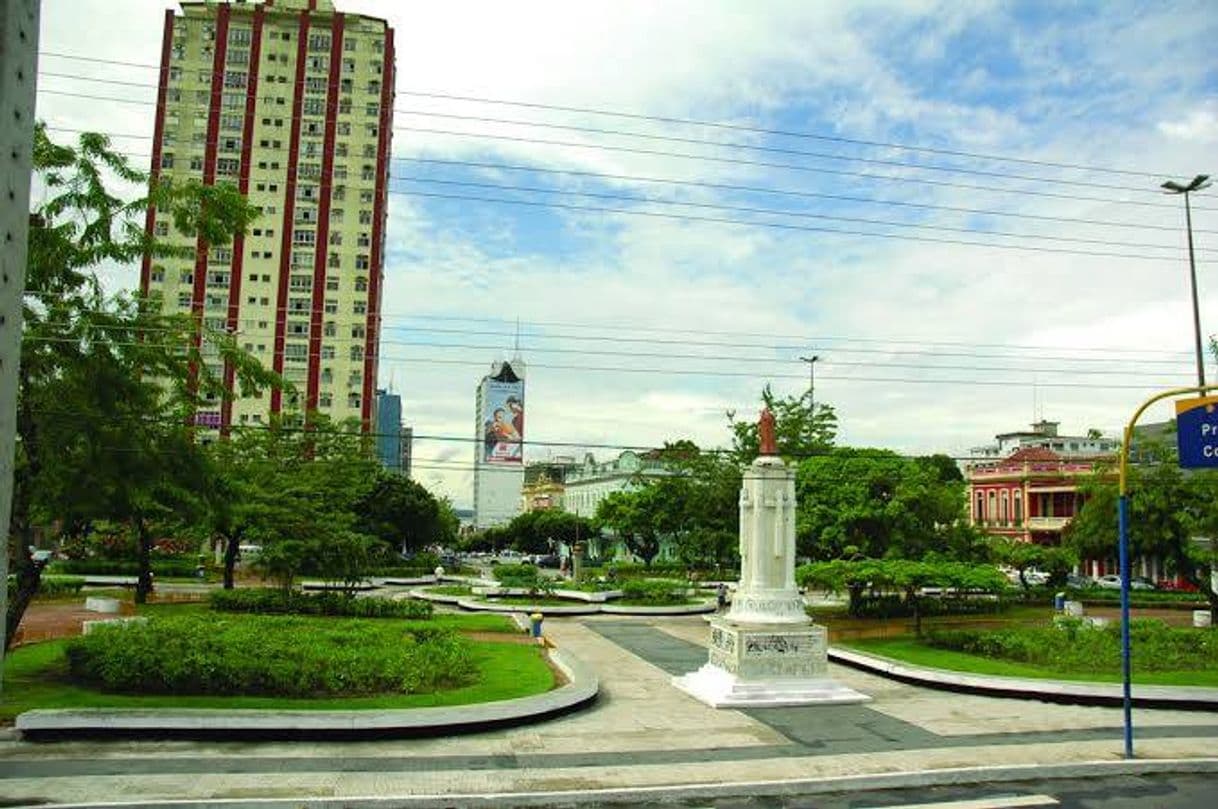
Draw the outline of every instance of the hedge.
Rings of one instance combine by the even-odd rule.
[[[354,598],[338,593],[305,593],[274,588],[240,588],[236,589],[212,591],[209,596],[210,607],[215,611],[237,613],[359,617],[364,618],[395,618],[417,620],[430,618],[434,609],[430,602],[416,599],[394,600],[379,598]]]
[[[44,575],[40,577],[39,588],[35,596],[36,598],[53,597],[78,594],[85,583],[84,577]],[[16,576],[10,575],[7,580],[7,584],[10,601],[15,597],[17,587]]]
[[[135,576],[139,574],[139,562],[128,560],[87,559],[58,560],[50,564],[47,571],[54,573],[85,575]],[[151,561],[151,569],[154,575],[160,577],[195,577],[199,565],[197,557],[185,558],[160,559]]]
[[[330,621],[302,617],[192,615],[151,617],[146,623],[115,624],[69,641],[66,650],[72,680],[110,691],[145,694],[305,697],[424,693],[469,684],[476,679],[477,669],[468,643],[450,629],[354,619]]]
[[[681,604],[687,600],[688,585],[681,581],[657,579],[633,579],[622,583],[621,588],[624,600],[634,602],[641,602],[658,605]]]
[[[1080,619],[1058,618],[1056,625],[1048,627],[1020,627],[992,630],[945,630],[928,632],[926,641],[930,646],[989,657],[1047,666],[1058,669],[1088,672],[1118,671],[1121,663],[1120,627],[1116,624],[1096,628]],[[1218,632],[1210,629],[1173,628],[1158,620],[1139,619],[1131,621],[1131,634],[1137,668],[1142,671],[1206,669],[1218,666]]]
[[[531,588],[538,585],[540,577],[538,569],[534,565],[522,564],[501,564],[492,569],[494,578],[504,587],[520,587]]]

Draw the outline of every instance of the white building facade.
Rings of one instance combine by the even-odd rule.
[[[473,523],[476,530],[510,522],[521,510],[521,491],[524,480],[523,442],[524,438],[524,393],[525,363],[517,356],[511,360],[493,363],[490,373],[483,378],[477,387],[475,414],[474,516]]]

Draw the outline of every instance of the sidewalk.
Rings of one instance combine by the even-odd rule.
[[[12,739],[0,741],[0,799],[10,802],[160,801],[168,799],[229,800],[450,796],[436,805],[470,805],[472,794],[496,793],[498,805],[510,805],[527,793],[560,791],[565,803],[578,800],[570,791],[696,785],[748,795],[779,794],[791,780],[852,777],[888,779],[903,783],[1000,779],[1005,771],[1043,776],[1051,769],[1100,762],[1121,766],[1121,713],[1119,709],[1060,705],[932,691],[834,665],[831,674],[874,699],[865,706],[714,711],[670,686],[670,676],[701,665],[707,628],[703,619],[629,619],[605,617],[549,621],[546,628],[555,643],[600,673],[602,695],[589,710],[537,725],[447,738],[339,743],[136,742],[71,742],[35,745]],[[1218,752],[1218,714],[1139,709],[1135,714],[1136,752],[1143,759],[1204,759]],[[647,804],[658,793],[614,793],[613,799]]]

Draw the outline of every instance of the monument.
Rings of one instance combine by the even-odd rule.
[[[828,675],[827,630],[811,623],[794,580],[796,506],[794,473],[776,454],[773,415],[765,408],[759,420],[760,456],[746,469],[740,494],[740,580],[729,612],[711,617],[709,659],[700,669],[672,679],[675,686],[713,707],[753,707],[856,703],[870,698],[834,681]]]

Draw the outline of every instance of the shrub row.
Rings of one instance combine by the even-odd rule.
[[[680,604],[686,602],[688,586],[683,582],[674,580],[654,579],[632,579],[622,583],[621,588],[624,600],[641,602],[658,605]]]
[[[48,566],[48,571],[56,574],[136,576],[139,572],[138,562],[131,560],[114,560],[91,558],[55,561]],[[152,560],[151,569],[154,575],[160,577],[194,577],[198,566],[197,557]]]
[[[355,598],[338,593],[306,593],[275,588],[240,588],[228,590],[214,590],[209,596],[211,609],[222,612],[266,614],[280,614],[374,618],[396,618],[418,620],[430,618],[433,610],[431,602],[416,599],[394,600],[379,598]]]
[[[196,615],[152,618],[148,622],[110,625],[70,641],[66,647],[70,674],[75,681],[118,692],[193,695],[312,697],[428,692],[468,684],[476,678],[476,667],[468,644],[451,630],[362,620],[328,621],[301,617]]]
[[[1120,629],[1118,625],[1095,627],[1079,619],[1060,618],[1053,627],[1022,627],[992,630],[945,630],[928,632],[927,641],[931,646],[989,657],[1048,666],[1059,669],[1089,672],[1116,671],[1120,666]],[[1218,632],[1205,629],[1173,628],[1158,620],[1140,619],[1131,622],[1132,643],[1136,651],[1135,668],[1145,671],[1188,670],[1218,666]]]
[[[918,613],[923,616],[992,614],[1001,612],[1009,608],[1011,602],[1000,598],[929,597],[919,597],[917,607]],[[896,594],[881,594],[879,595],[864,595],[851,602],[850,614],[854,617],[865,618],[895,618],[910,617],[915,614],[913,603]]]
[[[535,566],[523,564],[501,564],[493,568],[493,576],[503,587],[519,587],[532,588],[538,586],[540,575]]]
[[[43,575],[40,579],[38,592],[35,597],[53,597],[78,594],[85,583],[85,579],[81,577],[67,576]],[[10,575],[7,580],[7,585],[10,603],[15,596],[17,587],[16,576]]]

